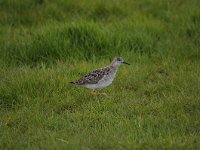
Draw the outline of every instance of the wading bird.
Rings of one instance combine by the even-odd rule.
[[[98,95],[107,96],[107,94],[105,93],[99,93],[95,90],[101,89],[105,87],[106,87],[112,83],[113,79],[114,79],[119,67],[121,64],[125,64],[130,65],[130,64],[124,61],[122,57],[116,57],[109,66],[103,68],[97,69],[89,73],[83,77],[76,81],[69,82],[72,84],[79,86],[85,87],[89,89],[92,89],[92,95]]]

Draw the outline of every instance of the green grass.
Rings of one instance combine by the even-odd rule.
[[[200,149],[200,143],[200,56],[200,13],[198,0],[179,0],[175,1],[159,0],[118,0],[98,1],[64,0],[59,1],[47,0],[0,0],[0,110],[0,149],[110,149]],[[122,65],[112,85],[102,90],[111,97],[94,97],[90,95],[90,91],[80,87],[76,87],[66,83],[80,77],[90,71],[108,64],[116,56],[122,56],[131,66]]]

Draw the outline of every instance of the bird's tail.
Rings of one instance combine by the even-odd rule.
[[[71,84],[73,84],[74,86],[75,82],[71,81],[72,82],[67,82],[66,85]]]
[[[72,82],[68,82],[67,84],[79,85],[83,85],[77,81],[70,81]]]
[[[76,83],[73,81],[67,83],[74,84]]]

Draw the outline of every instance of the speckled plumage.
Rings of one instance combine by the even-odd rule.
[[[103,75],[108,75],[110,73],[111,69],[108,67],[103,68],[97,69],[89,73],[83,77],[78,80],[73,82],[74,84],[78,85],[93,84],[97,84],[99,80],[100,80],[105,76]]]
[[[76,81],[70,82],[71,83],[76,85],[85,87],[91,89],[95,90],[96,89],[100,89],[105,87],[111,84],[113,80],[115,77],[116,71],[117,73],[118,68],[121,64],[122,63],[128,64],[120,57],[116,58],[115,58],[113,62],[108,66],[103,68],[97,69],[89,73],[83,77]]]

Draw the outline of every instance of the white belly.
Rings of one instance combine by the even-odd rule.
[[[110,75],[105,76],[96,84],[89,84],[85,85],[86,88],[93,89],[100,89],[106,87],[111,84],[113,80],[115,77],[115,73]]]

